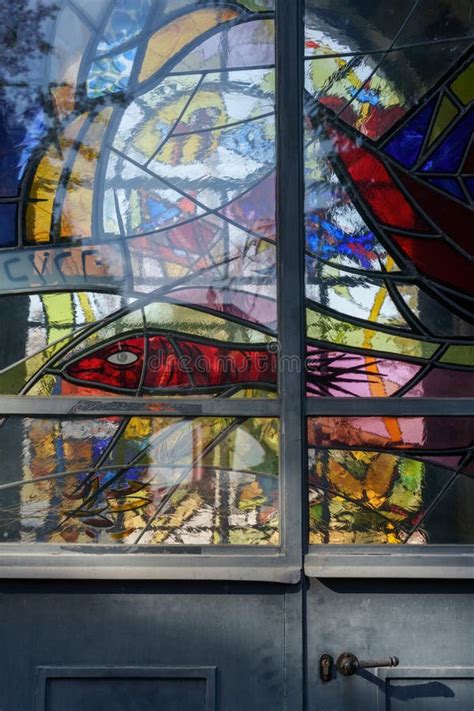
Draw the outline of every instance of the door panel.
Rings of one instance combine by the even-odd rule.
[[[53,669],[43,668],[38,670],[37,702],[35,711],[81,711],[85,708],[89,711],[98,711],[105,708],[117,711],[154,711],[161,708],[171,711],[213,711],[215,707],[215,669],[170,668],[95,668],[83,669],[71,667]]]
[[[0,587],[1,612],[0,625],[0,644],[3,651],[0,690],[0,711],[94,711],[105,708],[109,711],[208,711],[216,709],[228,711],[258,711],[264,708],[281,711],[285,708],[285,610],[291,606],[285,599],[285,587],[281,585],[196,583],[144,583],[56,582],[4,582]],[[212,704],[214,680],[212,667],[216,669],[216,703]]]
[[[458,711],[472,711],[474,695],[474,668],[461,670],[433,669],[419,669],[405,670],[401,669],[387,675],[385,679],[385,685],[380,688],[379,711],[449,711],[454,708]]]
[[[474,610],[472,599],[474,588],[472,581],[442,581],[422,582],[399,580],[390,581],[324,580],[310,579],[307,602],[308,618],[308,710],[313,711],[406,711],[447,711],[452,708],[461,711],[472,711],[474,695],[474,648],[472,641]],[[394,669],[364,669],[349,678],[335,672],[330,682],[322,682],[319,677],[319,658],[325,652],[335,658],[347,650],[362,659],[373,659],[397,655],[401,665]]]

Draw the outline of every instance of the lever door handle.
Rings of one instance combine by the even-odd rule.
[[[399,659],[394,656],[377,660],[359,660],[357,656],[349,652],[344,652],[336,659],[336,667],[338,672],[346,676],[350,676],[356,673],[360,669],[383,667],[396,667],[399,663]]]

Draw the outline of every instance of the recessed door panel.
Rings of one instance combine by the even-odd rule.
[[[38,682],[36,711],[102,711],[106,708],[111,711],[154,711],[161,709],[168,711],[215,711],[215,668],[158,668],[154,669],[140,668],[101,668],[77,669],[64,667],[55,669],[42,668],[37,671]]]
[[[419,670],[417,676],[414,670],[405,673],[401,670],[391,678],[387,678],[385,687],[382,692],[380,711],[452,711],[472,711],[474,695],[474,668],[462,670],[462,676],[453,678],[453,670]]]

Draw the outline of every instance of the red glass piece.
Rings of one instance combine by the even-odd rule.
[[[462,289],[469,293],[474,293],[474,272],[471,262],[456,250],[447,242],[441,239],[420,239],[398,234],[389,235],[423,274],[458,289]]]
[[[398,187],[383,163],[364,147],[358,144],[350,137],[331,127],[329,132],[341,160],[357,188],[358,193],[380,222],[393,228],[398,227],[404,229],[426,233],[432,231],[429,225],[409,201]]]
[[[177,339],[174,343],[166,335],[149,335],[146,340],[142,337],[125,338],[91,352],[66,366],[64,376],[78,382],[101,388],[136,392],[142,383],[145,391],[172,390],[212,389],[228,385],[253,384],[275,385],[277,380],[277,363],[276,354],[271,352],[265,347],[241,350],[223,345],[219,346],[188,339]]]
[[[426,183],[421,183],[415,178],[405,173],[396,171],[400,180],[418,204],[449,238],[467,252],[474,254],[472,232],[469,228],[472,218],[472,210],[468,207],[433,189]]]
[[[383,107],[377,106],[368,106],[366,116],[353,110],[350,104],[340,115],[340,119],[352,126],[356,127],[359,132],[372,140],[376,140],[382,136],[406,113],[406,109],[400,106]]]
[[[143,369],[144,347],[144,337],[133,337],[128,339],[116,342],[98,349],[71,363],[65,370],[65,375],[82,382],[120,389],[135,391],[139,387]]]
[[[265,349],[239,350],[221,346],[208,345],[189,340],[181,340],[176,342],[183,356],[183,362],[189,363],[191,376],[197,387],[207,387],[242,384],[276,384],[276,354]]]

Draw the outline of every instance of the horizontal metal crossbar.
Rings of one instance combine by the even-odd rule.
[[[281,409],[281,400],[274,399],[179,398],[175,399],[151,398],[98,398],[56,397],[0,396],[0,416],[15,416],[52,418],[125,416],[216,417],[279,417]],[[402,399],[384,398],[307,398],[305,405],[306,415],[311,417],[324,416],[392,416],[396,417],[451,416],[474,416],[474,398],[408,398]]]

